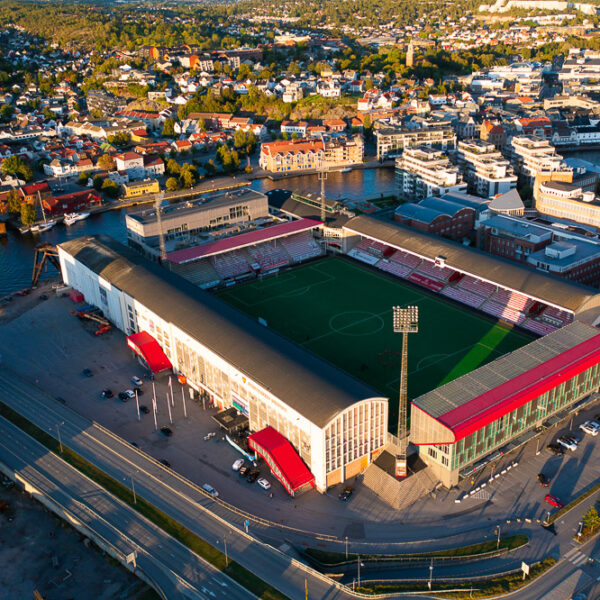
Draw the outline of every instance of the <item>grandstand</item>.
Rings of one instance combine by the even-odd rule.
[[[577,317],[594,324],[600,319],[600,296],[593,289],[562,279],[558,279],[437,237],[422,233],[395,223],[382,221],[365,215],[349,220],[344,227],[345,251],[348,256],[434,292],[539,335],[546,335],[572,322]]]
[[[300,219],[272,225],[234,236],[225,237],[214,241],[172,252],[166,256],[173,270],[201,288],[207,289],[222,285],[231,285],[239,281],[265,274],[277,272],[281,268],[317,257],[323,254],[323,250],[313,237],[312,231],[320,222],[309,219]]]

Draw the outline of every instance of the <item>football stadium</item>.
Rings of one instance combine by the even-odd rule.
[[[395,433],[400,366],[400,336],[394,334],[392,324],[392,305],[418,305],[420,317],[419,333],[409,339],[408,391],[409,399],[419,396],[533,340],[533,336],[516,330],[421,289],[342,257],[329,257],[268,278],[259,279],[228,288],[218,293],[221,298],[300,345],[374,387],[390,400],[390,424]]]
[[[207,393],[218,408],[247,417],[252,445],[291,494],[312,485],[321,491],[366,471],[386,448],[393,454],[397,418],[401,339],[393,332],[392,307],[415,305],[419,307],[419,332],[409,336],[408,395],[410,402],[410,441],[434,477],[447,487],[531,438],[540,426],[559,421],[585,403],[594,401],[599,384],[600,337],[595,326],[600,320],[599,291],[391,222],[364,215],[351,217],[328,210],[325,222],[319,220],[318,210],[291,198],[258,219],[248,219],[245,204],[231,214],[247,220],[236,226],[240,232],[207,239],[200,225],[193,235],[180,223],[164,266],[105,236],[92,236],[61,243],[58,248],[63,281],[127,335],[127,344],[153,373],[166,369],[184,378],[190,394]],[[232,202],[247,203],[247,197],[227,198],[227,210]]]

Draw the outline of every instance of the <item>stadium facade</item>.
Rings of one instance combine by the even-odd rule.
[[[555,415],[568,412],[597,392],[600,384],[600,332],[596,328],[581,322],[576,321],[564,327],[413,400],[412,404],[410,442],[419,447],[419,454],[443,484],[450,487],[457,484],[461,474],[469,473],[469,466],[476,464],[486,457],[494,458],[511,449],[519,439],[526,441],[528,432],[533,431]]]
[[[176,373],[182,373],[193,391],[209,393],[220,408],[234,407],[248,416],[251,431],[260,431],[270,426],[287,438],[314,475],[316,489],[322,491],[359,473],[380,453],[387,441],[388,419],[388,400],[373,389],[289,341],[189,282],[151,262],[107,236],[88,236],[61,243],[58,248],[62,276],[65,283],[83,294],[86,302],[97,306],[114,325],[129,336],[145,333],[145,338],[157,343]]]

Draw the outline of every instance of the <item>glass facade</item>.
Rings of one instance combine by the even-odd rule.
[[[526,430],[536,426],[555,413],[597,389],[600,370],[600,365],[597,364],[552,389],[522,406],[506,414],[462,439],[451,445],[437,445],[428,447],[427,452],[429,457],[440,464],[453,470],[457,470],[479,459],[495,449],[505,444]]]

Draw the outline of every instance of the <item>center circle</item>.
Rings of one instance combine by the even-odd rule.
[[[380,316],[374,313],[366,311],[345,311],[332,316],[329,321],[329,326],[332,331],[341,335],[356,337],[375,334],[384,329],[384,321]]]

